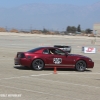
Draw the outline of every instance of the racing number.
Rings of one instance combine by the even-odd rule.
[[[53,58],[53,63],[58,64],[62,63],[62,58]]]

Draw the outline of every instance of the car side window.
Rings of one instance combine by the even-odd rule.
[[[54,52],[54,49],[49,49],[49,54],[54,54],[55,50]]]
[[[55,49],[55,54],[61,55],[65,55],[65,51],[64,53],[63,51],[59,49]]]
[[[46,48],[43,52],[43,54],[49,54],[49,50],[47,49]]]

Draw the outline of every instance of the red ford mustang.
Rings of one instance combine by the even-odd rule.
[[[17,52],[17,54],[15,58],[14,57],[14,61],[15,65],[21,65],[25,66],[30,67],[36,70],[42,70],[44,68],[55,68],[53,67],[60,68],[73,68],[77,70],[78,71],[83,71],[87,68],[92,68],[94,67],[94,63],[91,59],[91,58],[85,56],[73,54],[69,54],[60,49],[59,49],[55,47],[40,47],[33,49],[26,52]]]

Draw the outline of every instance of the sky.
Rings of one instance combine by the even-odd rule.
[[[7,8],[11,7],[15,7],[20,6],[26,4],[37,3],[41,3],[54,4],[69,4],[82,6],[89,5],[91,5],[100,1],[100,0],[0,0],[0,7],[7,7]]]
[[[78,6],[82,6],[83,9],[82,10],[83,11],[82,16],[83,17],[85,18],[87,14],[87,8],[85,11],[84,9],[88,5],[98,4],[98,1],[100,4],[100,0],[0,0],[0,14],[3,16],[0,16],[0,27],[5,27],[12,28],[12,27],[24,29],[32,27],[36,29],[43,29],[44,27],[52,29],[61,30],[65,30],[68,25],[72,25],[77,26],[78,24],[82,24],[82,28],[85,29],[87,27],[92,29],[93,23],[98,22],[99,22],[100,14],[98,12],[99,10],[95,10],[98,11],[95,13],[94,11],[91,15],[88,11],[89,15],[86,20],[87,21],[86,23],[83,19],[83,22],[81,17],[77,18],[73,15],[74,13],[74,9],[73,12],[68,12],[70,16],[67,16],[67,13],[63,12],[60,8],[60,11],[59,11],[56,9],[50,12],[51,16],[48,16],[49,12],[49,11],[47,8],[48,12],[44,14],[44,13],[46,10],[47,9],[43,10],[43,14],[37,14],[39,11],[39,7],[37,12],[35,16],[33,12],[32,15],[30,13],[27,13],[35,10],[33,10],[29,11],[25,10],[26,11],[25,13],[23,9],[23,12],[19,11],[20,10],[14,11],[17,9],[13,9],[15,7],[16,8],[20,8],[22,7],[24,9],[23,7],[25,7],[22,5],[32,4],[36,4],[37,6],[39,2],[39,4],[69,4]],[[57,12],[52,16],[52,12],[56,11],[55,10],[58,11]],[[80,16],[76,11],[75,14]],[[37,10],[35,7],[34,9],[37,11]],[[96,18],[95,15],[98,15]],[[3,8],[7,8],[7,9],[3,9]],[[90,11],[92,10],[94,9],[90,9]],[[65,8],[66,5],[64,5]],[[35,24],[35,25],[33,24],[34,22]],[[11,9],[8,8],[13,8]],[[28,15],[29,14],[30,14],[30,16]],[[93,16],[95,17],[90,17]],[[83,7],[84,5],[85,7]],[[72,17],[72,21],[71,19]],[[66,20],[66,24],[65,22]],[[63,7],[62,8],[63,10]]]

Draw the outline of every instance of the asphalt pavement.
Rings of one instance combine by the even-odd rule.
[[[94,40],[95,38],[91,37],[85,38],[87,37],[65,36],[56,36],[32,35],[24,35],[26,34],[21,35],[17,35],[18,33],[14,35],[10,34],[9,35],[5,34],[0,34],[0,100],[100,100],[100,43],[100,38],[96,38],[96,39],[96,43],[94,44],[91,43],[91,40]],[[54,74],[54,70],[52,69],[47,69],[40,71],[36,71],[20,66],[15,66],[14,63],[14,58],[17,52],[22,51],[27,51],[33,48],[41,46],[49,46],[58,45],[56,44],[67,45],[68,45],[72,47],[72,51],[71,53],[84,55],[89,57],[93,60],[95,65],[93,69],[88,69],[84,72],[78,72],[72,69],[57,69],[57,74]],[[95,47],[96,49],[96,53],[94,54],[86,54],[82,52],[82,48],[83,46],[90,47]]]

